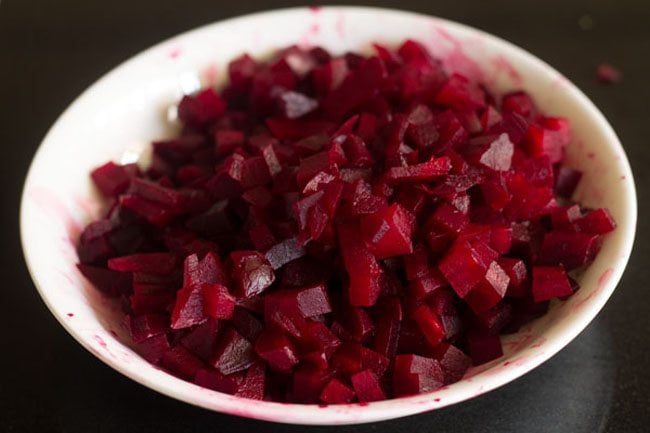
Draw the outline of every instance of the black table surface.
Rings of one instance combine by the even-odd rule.
[[[155,0],[68,1],[0,0],[0,142],[3,154],[0,165],[0,186],[2,193],[1,233],[0,346],[0,432],[215,432],[336,431],[328,428],[280,425],[237,418],[204,410],[164,397],[116,373],[77,344],[51,316],[35,290],[26,269],[20,245],[17,220],[20,191],[31,158],[50,125],[72,100],[96,79],[122,61],[158,41],[203,24],[255,11],[298,5],[291,2],[193,0],[189,1]],[[336,428],[344,432],[456,432],[635,432],[650,431],[650,304],[648,264],[650,260],[648,206],[650,199],[650,133],[650,4],[642,0],[597,0],[525,2],[521,0],[403,0],[399,2],[375,1],[374,6],[397,7],[460,21],[508,39],[550,63],[580,87],[608,117],[623,142],[635,173],[640,215],[635,249],[619,287],[598,317],[576,340],[545,364],[516,381],[476,399],[437,411],[383,423]],[[595,80],[595,66],[605,61],[615,64],[624,73],[621,84],[606,87]]]

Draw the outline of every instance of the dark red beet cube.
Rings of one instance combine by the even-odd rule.
[[[539,262],[546,265],[561,264],[568,270],[575,269],[591,262],[597,253],[600,247],[600,240],[598,235],[587,233],[575,232],[552,231],[545,234],[543,240],[540,253]]]
[[[366,216],[361,219],[361,226],[366,242],[377,259],[383,259],[389,257],[408,254],[413,251],[411,236],[412,236],[415,221],[413,216],[399,205],[395,204],[375,214]]]
[[[393,390],[396,396],[402,396],[415,394],[432,391],[442,386],[444,382],[443,372],[438,361],[433,359],[411,354],[396,355],[393,370]]]
[[[143,272],[159,274],[168,274],[172,272],[176,266],[177,262],[175,257],[171,254],[167,253],[141,253],[123,257],[113,258],[108,261],[108,267],[113,270],[123,272]]]
[[[575,221],[575,225],[577,229],[583,232],[597,234],[599,235],[608,233],[612,231],[616,228],[616,224],[607,210],[603,208],[599,208],[588,213]]]
[[[239,296],[246,297],[250,297],[258,295],[270,286],[275,281],[275,275],[272,266],[264,256],[258,252],[254,251],[234,251],[229,255],[233,265],[232,275],[236,285]]]
[[[503,354],[500,340],[498,335],[493,335],[474,333],[469,333],[467,336],[467,347],[470,355],[475,365],[479,365],[501,357]]]
[[[125,191],[128,187],[131,180],[131,176],[124,166],[118,165],[112,162],[108,162],[92,171],[91,176],[93,181],[104,195],[108,197],[114,197]]]
[[[243,378],[240,374],[235,374],[226,376],[217,371],[208,369],[201,369],[196,372],[194,380],[195,383],[200,386],[228,394],[234,395],[238,390]]]
[[[351,381],[355,392],[360,402],[369,402],[381,400],[385,400],[386,396],[382,388],[376,375],[370,370],[365,370],[351,376]]]
[[[206,284],[202,286],[203,301],[204,311],[207,316],[217,319],[229,319],[232,317],[235,305],[235,299],[230,294],[225,286],[218,284]]]
[[[444,383],[447,384],[456,382],[460,380],[468,369],[472,364],[472,359],[459,349],[451,344],[440,344],[437,349],[437,358],[444,374]]]
[[[146,360],[156,365],[170,348],[169,342],[165,334],[160,334],[149,338],[136,345],[135,350],[140,355]]]
[[[438,268],[457,293],[459,297],[463,298],[469,293],[471,289],[483,279],[487,270],[487,266],[482,260],[477,250],[466,241],[464,242],[455,242],[438,264]]]
[[[354,306],[372,306],[376,301],[380,293],[380,288],[378,282],[379,277],[382,272],[374,256],[369,250],[364,241],[361,235],[361,231],[359,225],[343,224],[338,227],[338,234],[341,251],[348,274],[349,281],[348,292],[350,304]]]
[[[532,292],[535,302],[540,302],[552,299],[558,297],[562,297],[572,295],[573,291],[565,270],[562,266],[535,266],[532,270]]]
[[[240,397],[258,400],[263,400],[265,396],[267,380],[267,377],[264,365],[256,361],[247,371],[235,395]]]
[[[176,299],[171,317],[171,328],[176,329],[186,328],[204,322],[208,317],[205,312],[203,286],[198,285],[181,288],[176,294]]]
[[[209,362],[210,357],[212,354],[220,327],[218,321],[213,319],[208,319],[200,325],[198,325],[180,339],[180,344],[187,348],[191,352],[205,362]]]
[[[351,402],[355,396],[355,392],[348,386],[337,379],[333,379],[326,384],[320,395],[320,400],[326,404],[346,404]]]
[[[232,328],[227,328],[220,336],[210,361],[211,365],[225,375],[235,373],[249,368],[255,362],[253,347],[251,343]]]
[[[296,350],[290,340],[282,334],[275,332],[263,332],[258,338],[255,344],[255,350],[257,354],[269,364],[272,369],[279,371],[290,371],[299,361]]]
[[[413,317],[419,326],[422,333],[430,345],[434,347],[441,343],[446,335],[443,325],[440,321],[427,305],[422,305],[413,313]]]
[[[147,339],[157,335],[164,334],[166,331],[168,326],[166,318],[162,315],[154,314],[145,314],[147,315],[135,316],[127,316],[126,320],[126,324],[132,339],[135,343],[140,343]]]
[[[187,380],[192,380],[200,369],[204,368],[204,365],[202,361],[196,357],[184,347],[180,345],[177,345],[167,351],[163,356],[161,360],[162,366],[179,376]]]
[[[502,300],[506,293],[510,279],[507,273],[499,266],[497,262],[492,262],[488,268],[484,280],[474,287],[465,298],[465,300],[475,312],[481,312],[486,311],[493,307]]]

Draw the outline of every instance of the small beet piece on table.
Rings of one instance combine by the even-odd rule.
[[[616,222],[606,209],[588,209],[572,199],[583,173],[563,164],[572,136],[568,119],[544,115],[529,94],[519,89],[503,95],[490,94],[487,84],[458,72],[451,74],[418,42],[408,40],[394,50],[375,44],[375,54],[332,54],[321,48],[288,47],[259,62],[245,53],[228,64],[228,80],[223,89],[205,88],[182,98],[176,107],[181,131],[176,137],[153,142],[151,164],[142,170],[135,164],[105,163],[89,175],[106,201],[107,212],[83,228],[77,246],[79,272],[102,293],[121,302],[133,348],[145,359],[176,376],[213,390],[244,398],[313,404],[362,403],[431,391],[462,379],[468,368],[502,356],[500,333],[511,332],[546,312],[553,298],[564,300],[580,288],[573,275],[591,263]]]

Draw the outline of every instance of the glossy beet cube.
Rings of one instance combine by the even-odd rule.
[[[448,234],[454,235],[461,231],[469,222],[469,215],[451,204],[447,202],[442,202],[436,209],[427,221],[426,225]]]
[[[439,91],[435,98],[435,103],[441,105],[460,110],[474,110],[485,106],[485,93],[467,78],[459,74],[453,74],[447,81]]]
[[[203,301],[204,311],[207,316],[220,320],[229,319],[232,317],[235,305],[235,299],[230,294],[225,286],[218,284],[204,284],[202,287]]]
[[[506,296],[519,297],[524,296],[529,293],[530,287],[530,283],[528,277],[528,271],[525,262],[520,259],[502,257],[497,260],[497,262],[509,278],[509,284],[506,292]]]
[[[351,402],[355,396],[355,392],[351,388],[335,378],[328,382],[323,389],[320,395],[320,400],[326,404],[346,404]]]
[[[429,161],[408,166],[402,167],[393,167],[388,169],[385,174],[387,182],[392,183],[428,181],[441,177],[448,173],[451,167],[449,158],[445,157],[438,158],[435,158]]]
[[[567,120],[562,118],[545,118],[543,126],[534,125],[530,125],[526,137],[527,149],[530,155],[534,157],[547,156],[551,163],[556,163],[562,160],[564,153],[564,149],[570,142],[571,136]]]
[[[290,238],[276,244],[265,253],[266,258],[274,270],[280,269],[287,264],[299,258],[303,257],[306,253],[305,249],[300,245],[297,238]]]
[[[607,210],[603,208],[599,208],[588,213],[575,221],[576,228],[582,232],[597,234],[603,234],[611,232],[617,227],[615,222]]]
[[[232,328],[228,327],[220,336],[217,342],[210,361],[211,365],[225,375],[227,375],[248,369],[255,361],[253,345],[245,338]]]
[[[328,370],[316,368],[308,365],[300,365],[292,374],[289,395],[289,400],[299,403],[317,403],[323,388],[332,377],[332,373]]]
[[[321,322],[308,320],[301,327],[301,339],[298,341],[302,349],[308,352],[312,352],[321,353],[325,356],[326,360],[334,353],[341,344],[340,340],[326,325]]]
[[[256,341],[255,346],[255,351],[261,358],[265,360],[272,369],[279,371],[290,371],[299,361],[298,355],[294,346],[288,338],[278,332],[263,332]]]
[[[437,315],[426,305],[422,305],[417,308],[413,314],[413,317],[418,325],[423,335],[431,347],[435,347],[442,342],[446,335],[444,327]]]
[[[453,383],[461,380],[465,373],[472,364],[472,359],[459,349],[453,345],[449,344],[440,344],[436,351],[436,357],[444,375],[444,383],[447,384]]]
[[[412,241],[411,239],[414,228],[415,219],[412,215],[398,204],[394,204],[375,214],[366,216],[361,219],[361,228],[366,242],[377,259],[382,259],[390,257],[408,254],[413,251]]]
[[[176,329],[181,329],[190,327],[204,322],[208,317],[205,311],[203,289],[202,284],[181,288],[176,294],[176,298],[171,316],[171,328]]]
[[[377,377],[381,377],[386,371],[389,365],[389,360],[384,356],[359,344],[353,343],[345,343],[339,347],[333,357],[332,364],[338,371],[350,375],[369,368]]]
[[[196,356],[205,362],[209,362],[210,357],[214,348],[220,327],[219,322],[214,319],[209,319],[195,327],[188,333],[183,336],[180,340],[180,344],[186,348]]]
[[[188,287],[193,285],[208,284],[218,284],[227,285],[230,281],[225,267],[218,255],[210,250],[200,261],[197,254],[192,254],[186,257],[184,262],[183,281],[183,286]]]
[[[338,235],[340,248],[348,275],[349,280],[348,291],[349,301],[352,306],[370,306],[374,305],[380,293],[380,288],[378,280],[382,272],[380,267],[375,258],[366,245],[362,237],[360,227],[355,224],[342,224],[338,226]]]
[[[209,122],[215,121],[218,117],[222,115],[226,108],[226,104],[216,92],[212,89],[205,89],[194,95],[186,95],[181,101],[178,106],[178,118],[185,123],[199,126],[204,125]]]
[[[396,355],[393,370],[393,390],[396,396],[403,396],[432,391],[442,386],[444,382],[444,376],[440,364],[437,360],[412,354]]]
[[[170,347],[166,334],[159,334],[149,338],[136,345],[135,351],[146,360],[155,364],[159,363],[163,356],[169,351]]]
[[[275,280],[275,275],[272,266],[264,256],[258,252],[254,251],[235,251],[230,254],[230,259],[232,263],[232,276],[237,289],[237,295],[247,298],[258,295],[270,286]]]
[[[263,400],[265,396],[267,380],[266,370],[263,364],[259,362],[256,362],[248,369],[235,395],[239,397],[247,398],[257,400]]]
[[[540,302],[559,297],[570,296],[573,292],[570,282],[565,270],[562,266],[535,266],[532,270],[532,292],[535,302]]]
[[[351,376],[351,381],[355,392],[359,401],[362,402],[369,402],[383,400],[387,397],[386,396],[376,375],[370,370],[365,370]]]

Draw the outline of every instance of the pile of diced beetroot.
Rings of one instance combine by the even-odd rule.
[[[87,225],[78,243],[79,269],[103,293],[121,300],[134,347],[143,357],[185,380],[219,391],[253,399],[330,404],[373,401],[430,391],[461,379],[467,368],[502,356],[499,333],[511,332],[546,311],[550,299],[569,297],[579,286],[566,272],[588,265],[598,251],[602,236],[616,227],[606,209],[587,210],[569,201],[581,173],[561,165],[571,135],[566,119],[542,116],[526,92],[510,93],[499,99],[460,74],[448,75],[420,44],[409,40],[395,51],[379,46],[370,58],[351,53],[336,57],[321,49],[286,48],[264,63],[243,54],[229,65],[229,84],[219,93],[209,88],[181,99],[177,111],[183,127],[177,138],[154,142],[152,163],[144,173],[135,165],[108,163],[91,172],[93,181],[113,204],[105,218]]]

